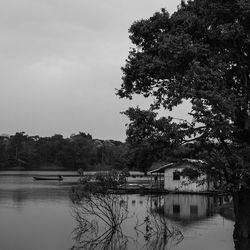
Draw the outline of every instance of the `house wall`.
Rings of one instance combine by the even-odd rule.
[[[174,180],[173,177],[175,171],[177,171],[181,172],[184,168],[189,167],[191,165],[186,163],[174,168],[165,169],[164,176],[164,189],[172,191],[179,191],[194,192],[198,192],[210,190],[213,188],[212,185],[212,183],[209,184],[209,189],[207,182],[201,185],[197,183],[189,183],[189,181],[187,177],[184,177],[180,176],[180,180]],[[203,176],[198,179],[199,180],[206,178],[206,176]]]

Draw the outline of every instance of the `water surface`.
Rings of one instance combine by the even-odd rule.
[[[32,172],[25,175],[12,172],[10,177],[9,173],[5,172],[5,176],[0,176],[0,249],[9,250],[62,250],[72,248],[75,244],[75,236],[73,231],[77,224],[72,214],[72,204],[69,194],[72,183],[76,181],[78,177],[72,177],[76,173],[62,172],[56,172],[52,174],[65,176],[63,182],[53,181],[34,181],[32,177],[34,173]],[[161,244],[162,249],[187,250],[209,250],[213,249],[228,250],[234,250],[234,245],[232,237],[233,229],[233,222],[223,218],[214,212],[214,208],[218,202],[215,198],[198,195],[180,195],[150,196],[131,195],[123,197],[124,201],[128,203],[129,215],[122,225],[122,231],[126,239],[125,249],[150,249],[157,244]],[[149,211],[159,214],[163,214],[169,226],[177,227],[182,233],[184,237],[178,244],[175,240],[170,240],[165,244],[155,237],[146,235],[146,225],[145,223],[136,230],[134,229],[139,222],[143,222],[147,216]],[[43,172],[41,174],[51,174]]]

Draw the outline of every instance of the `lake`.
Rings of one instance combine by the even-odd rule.
[[[127,203],[128,215],[121,225],[120,232],[113,236],[105,232],[105,225],[100,225],[98,229],[100,234],[104,233],[111,240],[110,249],[163,249],[186,250],[209,250],[213,249],[228,250],[234,250],[234,243],[232,237],[234,223],[218,214],[213,210],[218,203],[217,197],[209,197],[202,195],[177,195],[171,194],[162,196],[142,195],[120,195],[120,206]],[[90,235],[90,231],[78,235],[79,223],[75,215],[75,210],[79,205],[73,204],[70,198],[71,185],[78,179],[73,172],[42,172],[38,174],[56,175],[63,175],[65,179],[61,182],[55,181],[34,181],[32,176],[37,174],[32,172],[0,172],[0,249],[7,250],[46,250],[83,249],[86,240],[86,234]],[[167,225],[171,236],[165,238],[154,229]]]

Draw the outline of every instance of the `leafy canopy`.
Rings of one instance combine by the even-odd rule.
[[[249,178],[249,160],[245,152],[250,146],[250,25],[250,4],[248,0],[194,0],[180,3],[179,10],[170,16],[164,8],[146,20],[137,21],[129,28],[131,42],[136,46],[129,51],[129,55],[125,65],[122,69],[123,73],[123,83],[117,93],[121,98],[131,98],[135,94],[140,94],[146,97],[151,96],[155,100],[151,108],[155,109],[163,107],[170,110],[188,99],[193,106],[190,114],[193,118],[192,123],[186,123],[187,128],[182,136],[183,139],[200,140],[206,143],[216,143],[216,150],[222,160],[221,164],[224,178],[237,179],[240,183],[245,183],[244,177]],[[128,135],[132,138],[130,125]],[[136,123],[132,119],[132,124]]]

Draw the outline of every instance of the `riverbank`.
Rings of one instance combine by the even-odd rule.
[[[76,171],[82,167],[80,166],[76,166],[73,168],[67,168],[59,165],[53,164],[40,164],[42,165],[29,166],[25,165],[25,166],[20,165],[9,167],[4,168],[0,169],[0,173],[2,171]],[[105,171],[109,171],[113,169],[114,168],[110,165],[106,164],[94,164],[96,165],[91,165],[84,167],[84,172],[91,172],[96,171],[94,172]]]
[[[224,204],[220,206],[217,208],[217,212],[225,218],[231,220],[231,221],[235,221],[235,216],[234,212],[233,203],[231,202]]]

